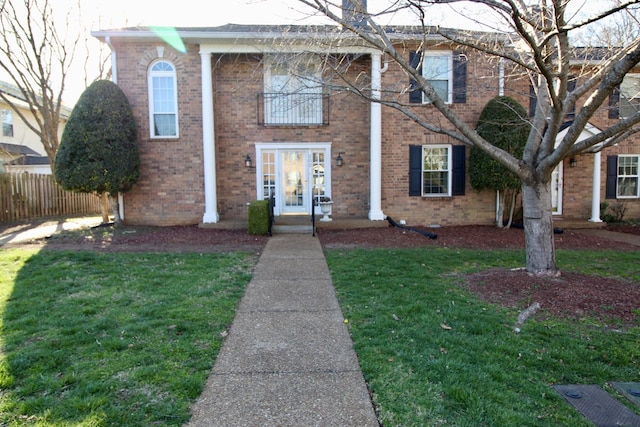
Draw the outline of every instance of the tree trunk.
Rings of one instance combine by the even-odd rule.
[[[518,192],[515,189],[511,189],[511,201],[510,205],[509,218],[507,224],[505,228],[509,229],[512,224],[514,211],[515,209],[515,205]]]
[[[504,228],[504,215],[505,195],[505,191],[497,190],[497,197],[496,228]]]
[[[113,202],[112,206],[113,210],[114,220],[114,227],[118,227],[122,225],[122,222],[119,214],[119,210],[118,193],[112,193],[111,195]]]
[[[102,208],[102,220],[103,224],[105,224],[109,223],[109,210],[108,195],[105,191],[101,194]]]
[[[526,250],[526,268],[528,272],[537,276],[556,276],[560,274],[556,266],[554,238],[552,218],[551,198],[550,179],[546,182],[539,182],[527,183],[523,182],[522,187],[523,214]]]

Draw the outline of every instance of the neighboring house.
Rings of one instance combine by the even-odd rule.
[[[249,26],[232,24],[213,28],[177,28],[186,50],[176,50],[155,33],[145,28],[98,31],[93,34],[111,45],[114,78],[129,98],[140,130],[141,179],[124,197],[124,218],[127,223],[162,225],[206,223],[247,218],[247,202],[275,195],[275,215],[310,215],[313,198],[331,197],[333,216],[384,220],[387,215],[414,225],[492,224],[495,220],[495,192],[472,190],[466,171],[468,148],[445,135],[430,133],[394,109],[370,102],[340,87],[336,75],[326,70],[333,67],[364,88],[397,90],[411,87],[405,73],[393,63],[384,64],[382,55],[334,26]],[[558,219],[598,220],[600,199],[626,203],[628,217],[640,217],[639,180],[640,140],[636,138],[604,150],[603,154],[584,154],[564,161],[554,172],[554,209]],[[518,99],[524,107],[531,105],[527,79],[505,78],[499,63],[488,61],[477,53],[433,35],[424,51],[423,71],[457,112],[473,127],[488,100],[501,93]],[[628,76],[610,110],[601,112],[584,132],[593,132],[638,106],[638,73]],[[399,27],[390,35],[397,38],[397,48],[413,61],[419,62],[415,52],[422,34],[409,27]],[[324,39],[323,55],[309,54],[308,38]],[[403,102],[428,103],[421,93],[408,90],[401,95]],[[426,105],[420,113],[436,117],[439,113]]]
[[[50,162],[40,139],[23,121],[20,117],[4,100],[0,99],[0,110],[2,118],[2,132],[0,136],[0,172],[9,172],[13,173],[26,172],[38,174],[51,174]],[[0,91],[11,98],[12,102],[20,108],[23,115],[33,123],[33,115],[25,101],[23,96],[18,88],[5,82],[0,82]],[[69,108],[63,107],[63,115],[61,119],[60,136],[71,111]]]

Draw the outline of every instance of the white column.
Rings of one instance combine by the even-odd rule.
[[[201,52],[201,71],[202,101],[203,154],[204,176],[205,210],[202,223],[217,223],[219,219],[217,210],[216,175],[215,146],[213,98],[211,64],[211,54]]]
[[[594,155],[594,169],[593,173],[592,194],[592,209],[591,218],[588,220],[591,222],[603,222],[600,218],[600,190],[601,182],[600,184],[601,176],[601,152],[597,151]]]
[[[382,165],[382,155],[381,104],[374,101],[371,105],[370,132],[370,210],[368,216],[370,220],[383,220],[387,217],[383,214],[381,207],[381,191],[382,179],[381,175]],[[381,93],[381,53],[372,54],[371,89],[371,95],[373,99],[380,99]]]

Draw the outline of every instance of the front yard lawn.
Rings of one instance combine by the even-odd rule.
[[[343,312],[348,324],[365,378],[370,388],[383,426],[591,426],[552,389],[553,384],[597,384],[615,394],[607,381],[640,382],[640,301],[636,301],[635,325],[609,327],[585,313],[576,320],[560,319],[545,313],[543,308],[523,324],[519,334],[514,331],[518,312],[534,301],[523,301],[521,308],[503,307],[482,300],[465,286],[465,274],[489,269],[520,267],[525,255],[520,250],[466,250],[435,248],[424,249],[328,250],[327,258]],[[567,271],[604,276],[619,276],[631,281],[630,286],[640,286],[638,252],[576,251],[557,251],[559,265]],[[640,409],[619,396],[621,401],[638,413]]]
[[[200,394],[223,340],[222,334],[232,321],[235,308],[249,280],[256,256],[239,253],[218,254],[144,253],[106,253],[9,249],[0,251],[0,345],[0,425],[69,426],[180,426],[189,420],[189,406]]]

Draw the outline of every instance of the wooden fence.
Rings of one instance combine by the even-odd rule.
[[[73,215],[98,214],[102,212],[100,196],[94,194],[69,192],[62,189],[55,181],[52,175],[22,173],[18,174],[10,174],[2,173],[0,177],[0,222],[6,222],[43,217]]]

